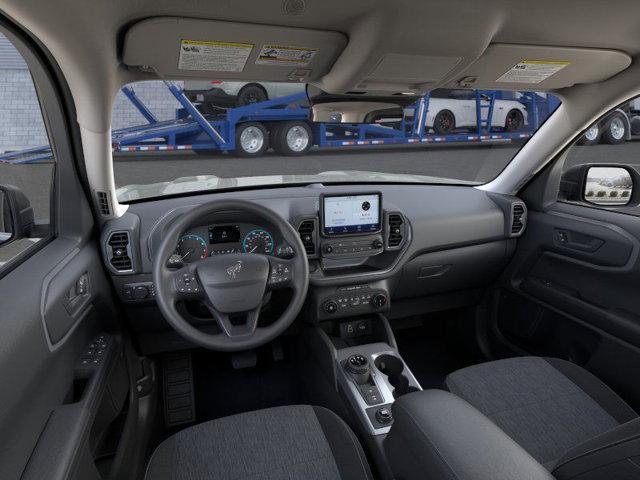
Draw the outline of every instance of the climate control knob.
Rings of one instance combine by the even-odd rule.
[[[338,305],[335,301],[329,300],[331,301],[327,301],[324,305],[324,311],[328,314],[335,314],[338,309]]]
[[[373,248],[378,249],[379,249],[383,248],[384,244],[381,239],[376,239],[373,243]]]
[[[387,303],[387,299],[386,295],[382,294],[376,294],[372,299],[372,303],[375,308],[383,308]]]
[[[334,251],[333,246],[331,244],[327,244],[324,248],[325,253],[330,254]]]

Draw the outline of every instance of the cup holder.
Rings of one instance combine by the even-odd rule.
[[[389,384],[394,387],[393,394],[395,399],[405,394],[420,390],[418,388],[410,385],[409,380],[403,373],[405,366],[404,362],[396,356],[388,354],[384,354],[377,357],[374,362],[377,369],[388,377]]]

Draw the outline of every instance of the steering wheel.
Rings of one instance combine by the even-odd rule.
[[[293,322],[303,305],[308,288],[309,270],[305,249],[295,229],[282,217],[270,209],[253,202],[241,200],[216,200],[190,210],[171,225],[164,237],[155,256],[153,267],[153,278],[157,303],[166,320],[180,335],[196,344],[209,349],[221,351],[236,351],[254,348],[270,341],[280,334]],[[244,212],[266,221],[279,230],[285,242],[293,248],[293,258],[285,259],[259,254],[242,253],[222,255],[199,260],[176,270],[168,267],[168,260],[175,250],[180,235],[204,217],[223,212]],[[217,334],[204,333],[188,322],[177,309],[177,303],[186,300],[202,300],[222,331]],[[268,326],[259,327],[258,322],[265,292],[289,287],[294,292],[288,306],[279,318]]]

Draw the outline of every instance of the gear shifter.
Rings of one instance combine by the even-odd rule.
[[[370,367],[369,363],[367,359],[364,355],[359,354],[355,354],[347,358],[345,365],[345,369],[352,375],[354,379],[357,384],[362,385],[368,383],[370,378]]]

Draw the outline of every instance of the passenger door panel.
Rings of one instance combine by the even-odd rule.
[[[519,240],[514,259],[503,276],[503,291],[496,297],[495,316],[497,330],[509,343],[530,353],[567,358],[588,368],[619,391],[626,392],[626,399],[640,407],[640,389],[632,379],[631,366],[640,366],[640,296],[637,288],[640,283],[640,218],[630,215],[565,203],[554,203],[545,211],[529,211],[527,231]]]

